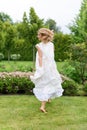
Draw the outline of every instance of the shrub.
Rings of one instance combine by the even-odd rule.
[[[17,71],[26,72],[33,72],[33,68],[31,67],[28,66],[30,65],[23,65],[25,66],[21,65],[18,65],[16,71],[19,70]]]
[[[77,95],[78,89],[78,84],[72,80],[65,80],[62,84],[64,91],[64,95],[71,96],[73,96]]]
[[[87,81],[84,85],[83,90],[84,91],[86,96],[87,96]]]
[[[72,52],[71,58],[71,62],[70,62],[72,67],[76,68],[75,69],[75,71],[73,73],[73,79],[75,76],[75,82],[76,80],[79,84],[80,83],[84,84],[85,79],[86,81],[87,69],[87,50],[86,43],[81,43],[83,44],[76,44],[75,46],[75,44],[71,46],[71,54]]]
[[[68,61],[67,63],[64,64],[62,68],[62,72],[63,74],[68,76],[68,77],[72,79],[76,76],[74,76],[75,68],[70,65]]]
[[[34,85],[28,78],[24,77],[12,77],[6,76],[8,77],[4,77],[0,78],[0,93],[3,94],[33,94],[32,91],[32,90],[34,87]]]
[[[87,72],[86,72],[87,71],[87,66],[86,66],[86,70],[83,76],[82,75],[81,73],[83,73],[83,68],[82,65],[83,63],[82,64],[80,62],[76,62],[76,61],[75,62],[71,60],[68,60],[67,62],[65,62],[65,64],[63,65],[63,67],[62,67],[62,73],[72,79],[72,80],[76,81],[77,83],[83,84],[84,82],[87,79]],[[81,72],[82,71],[82,72]]]
[[[20,59],[21,55],[19,54],[12,54],[11,57],[11,59],[15,61]]]

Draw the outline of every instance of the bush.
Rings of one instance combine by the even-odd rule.
[[[75,81],[77,81],[79,83],[84,84],[85,79],[86,81],[87,69],[87,50],[86,43],[82,43],[80,44],[76,44],[75,46],[75,44],[71,46],[71,54],[72,52],[71,58],[71,62],[70,62],[72,67],[76,68],[75,69],[75,71],[73,71],[73,79],[75,76]]]
[[[65,80],[62,84],[64,91],[64,95],[71,96],[76,96],[78,91],[78,84],[72,80]]]
[[[19,54],[12,54],[11,57],[11,59],[15,61],[20,59],[21,55]]]
[[[28,78],[22,77],[12,77],[6,76],[8,77],[4,77],[0,78],[0,93],[3,94],[33,94],[32,91],[33,87],[34,89],[34,85]]]
[[[78,83],[83,84],[84,82],[87,78],[87,71],[86,73],[87,69],[87,67],[85,72],[83,76],[81,73],[81,70],[83,73],[83,69],[82,68],[84,67],[80,67],[83,65],[81,64],[80,63],[75,61],[76,62],[74,62],[70,60],[69,60],[66,62],[65,63],[62,68],[62,73],[71,79]]]
[[[75,68],[70,65],[69,62],[67,62],[63,65],[62,70],[62,72],[63,74],[68,76],[68,77],[72,79],[76,76],[74,76]]]
[[[85,96],[87,96],[87,81],[84,85],[83,90],[85,92]]]
[[[21,65],[18,65],[16,71],[19,70],[17,71],[26,72],[33,72],[33,68],[31,67],[28,66],[30,65],[23,65],[25,66]]]

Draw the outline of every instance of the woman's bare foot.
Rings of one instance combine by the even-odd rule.
[[[48,113],[47,112],[44,108],[40,108],[40,111],[44,113]]]

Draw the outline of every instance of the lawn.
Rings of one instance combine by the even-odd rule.
[[[48,103],[46,107],[47,107],[48,112],[49,113],[45,114],[39,111],[40,103],[32,94],[32,96],[26,95],[3,95],[1,96],[0,97],[0,130],[87,130],[87,97],[65,97],[63,96],[59,98],[54,99],[51,103]]]
[[[0,64],[0,72],[6,72],[19,71],[31,71],[31,68],[35,67],[33,66],[33,62],[31,61],[8,61],[10,62],[6,61],[1,61]],[[62,71],[63,65],[64,67],[65,62],[57,62],[56,65],[57,63],[57,67],[59,71]]]
[[[0,64],[0,72],[7,71],[5,72],[19,71],[29,71],[33,66],[33,62],[29,61],[8,61],[10,62],[6,61],[1,61]]]

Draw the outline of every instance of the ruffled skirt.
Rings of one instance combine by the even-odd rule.
[[[62,96],[63,95],[63,91],[64,91],[61,84],[62,82],[62,80],[59,73],[56,68],[54,64],[54,67],[53,65],[45,69],[43,67],[39,67],[36,71],[34,75],[35,76],[30,76],[31,80],[35,85],[35,89],[34,87],[33,92],[38,100],[43,101],[48,101],[48,99],[51,99]]]

